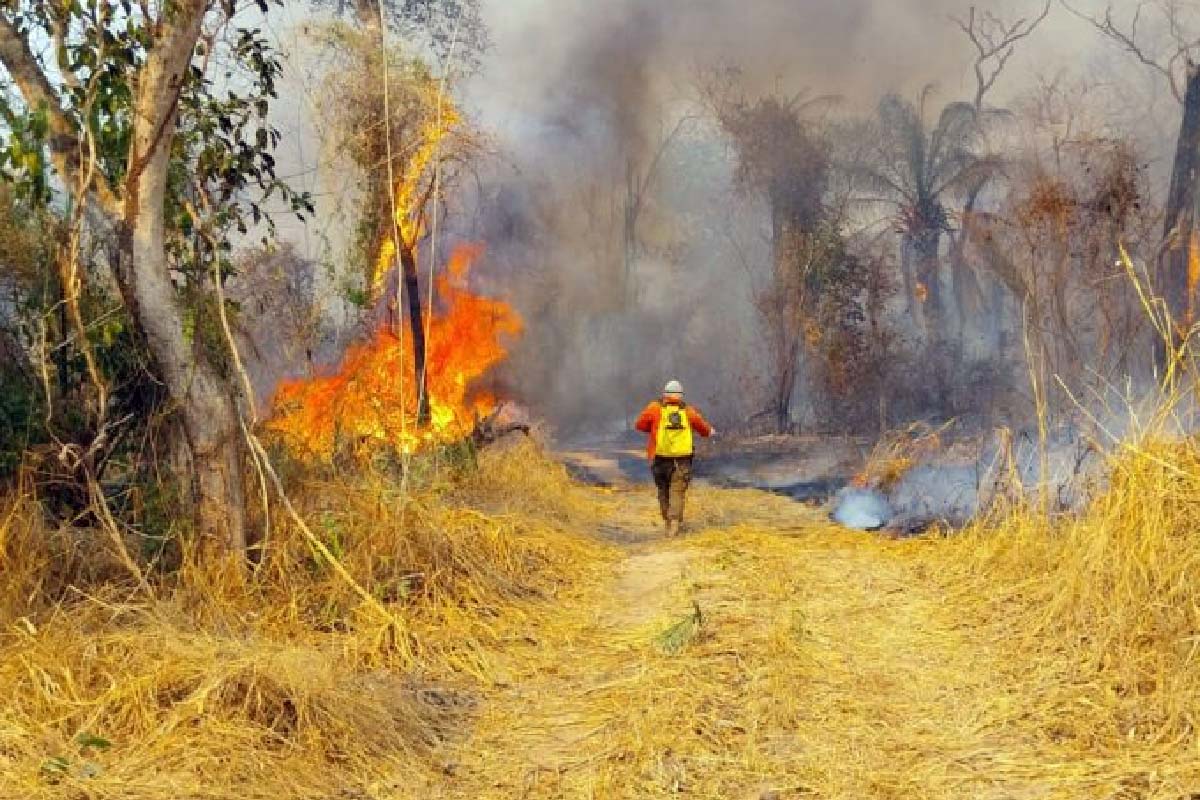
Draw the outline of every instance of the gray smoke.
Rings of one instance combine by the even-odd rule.
[[[696,88],[705,69],[737,66],[746,95],[799,92],[840,95],[847,113],[869,113],[882,94],[893,91],[912,97],[924,84],[937,83],[941,100],[962,98],[974,91],[970,45],[949,19],[970,7],[968,0],[611,0],[498,0],[484,5],[495,46],[467,88],[467,103],[496,134],[506,164],[488,176],[475,230],[489,245],[494,287],[514,299],[530,324],[503,378],[519,397],[565,430],[617,430],[671,376],[684,380],[692,399],[723,422],[739,422],[757,410],[749,399],[762,372],[762,346],[751,286],[767,269],[767,219],[760,204],[732,189],[732,157],[714,124],[704,119]],[[1060,12],[1015,57],[1005,80],[1016,82],[1069,61],[1062,47],[1070,41],[1072,62],[1102,46],[1084,24]],[[638,250],[629,260],[624,240],[630,181],[644,190],[637,219]],[[1041,5],[1037,0],[992,4],[1010,20]],[[676,130],[680,118],[698,115]]]

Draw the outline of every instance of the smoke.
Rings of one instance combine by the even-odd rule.
[[[495,44],[471,90],[484,118],[496,124],[516,151],[553,159],[562,147],[545,148],[559,138],[590,141],[597,161],[650,147],[665,110],[693,99],[699,71],[718,65],[735,65],[742,71],[748,92],[808,89],[870,104],[887,91],[909,92],[934,81],[950,94],[959,94],[973,79],[968,69],[969,45],[948,21],[948,15],[965,13],[966,0],[856,0],[797,3],[792,0],[612,0],[600,4],[586,0],[494,0],[485,7]]]
[[[769,217],[760,199],[737,192],[733,184],[734,156],[702,104],[699,86],[706,71],[733,65],[745,96],[835,95],[842,98],[839,114],[870,115],[881,96],[893,92],[909,98],[933,83],[939,103],[974,95],[972,46],[950,18],[965,16],[971,0],[746,0],[488,0],[483,7],[495,46],[464,89],[466,105],[496,138],[502,162],[484,178],[467,234],[489,247],[491,289],[513,300],[528,319],[527,332],[495,384],[550,419],[566,434],[619,431],[669,377],[683,380],[692,399],[720,424],[742,423],[759,411],[766,353],[754,296],[769,274]],[[1036,83],[1033,77],[1112,61],[1113,54],[1086,24],[1058,8],[1044,27],[1020,46],[990,99],[1005,104]],[[1040,11],[1040,0],[989,4],[1009,21]],[[801,394],[796,411],[812,420],[816,406]],[[1145,78],[1134,63],[1119,72]]]
[[[912,98],[926,84],[937,85],[936,104],[973,95],[972,47],[949,19],[975,4],[1012,20],[1041,10],[1039,0],[584,0],[481,0],[493,44],[477,70],[455,87],[470,117],[494,140],[497,157],[479,169],[478,195],[463,197],[475,184],[454,187],[444,236],[484,242],[489,254],[474,276],[481,289],[513,301],[529,322],[508,366],[485,387],[516,397],[566,432],[619,430],[669,377],[683,380],[693,401],[722,426],[743,422],[759,411],[765,349],[754,293],[769,277],[769,218],[760,199],[736,192],[729,144],[699,102],[698,78],[713,67],[736,66],[745,95],[840,95],[839,115],[868,117],[886,92]],[[288,58],[284,93],[303,100],[272,109],[284,137],[279,168],[297,188],[312,190],[320,210],[313,224],[281,222],[281,232],[305,259],[324,265],[317,286],[333,325],[352,322],[338,270],[353,234],[357,176],[336,158],[339,145],[320,130],[322,60],[304,31],[312,12],[307,6],[288,6],[273,30]],[[1087,101],[1117,133],[1154,122],[1148,138],[1171,139],[1179,117],[1170,97],[1157,106],[1137,101],[1158,78],[1056,4],[1044,27],[1019,47],[990,99],[1011,107],[1043,77],[1053,79],[1062,69],[1101,85],[1125,107]],[[1107,0],[1077,0],[1074,7],[1102,12]],[[816,405],[800,394],[796,412],[813,418]]]
[[[734,65],[746,95],[799,92],[841,95],[847,105],[867,109],[890,90],[910,95],[929,82],[938,82],[949,97],[970,89],[969,45],[946,18],[969,5],[961,0],[857,0],[800,4],[790,0],[620,0],[598,3],[587,0],[500,0],[484,5],[495,46],[467,88],[467,102],[497,135],[509,168],[496,171],[480,205],[486,218],[477,231],[488,244],[491,260],[509,278],[501,289],[515,300],[531,323],[507,370],[507,385],[568,434],[598,428],[615,432],[671,376],[684,380],[691,398],[722,423],[742,421],[760,410],[751,399],[762,376],[763,348],[753,289],[768,268],[767,215],[754,198],[737,195],[732,184],[733,160],[722,137],[701,108],[698,86],[705,71]]]

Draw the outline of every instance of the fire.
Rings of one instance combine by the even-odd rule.
[[[445,140],[461,123],[461,117],[456,107],[448,101],[443,101],[440,116],[431,115],[418,137],[419,144],[406,161],[402,173],[397,177],[393,195],[395,229],[399,236],[401,245],[412,251],[425,231],[425,209],[428,197],[427,186],[432,177],[431,173]],[[384,281],[394,265],[398,244],[390,233],[381,246],[372,274],[371,284],[372,298],[380,295]]]
[[[407,454],[427,444],[460,440],[473,430],[477,419],[494,411],[496,399],[478,386],[479,379],[508,355],[501,339],[519,334],[524,326],[519,314],[506,303],[472,294],[467,285],[471,266],[481,253],[479,246],[463,246],[454,251],[444,274],[436,280],[437,308],[428,310],[424,386],[430,414],[428,422],[418,425],[418,400],[421,389],[415,376],[413,344],[396,298],[397,327],[383,324],[371,339],[349,349],[335,373],[280,385],[275,398],[276,413],[269,425],[291,448],[311,457],[329,458],[346,444],[361,452],[362,447],[388,446]],[[391,218],[368,281],[372,301],[383,295],[384,283],[397,267],[397,254],[415,261],[418,244],[426,235],[427,208],[438,200],[434,196],[436,169],[447,139],[462,125],[463,117],[451,101],[439,98],[437,114],[430,113],[392,186]]]
[[[522,317],[507,303],[473,294],[467,286],[471,267],[482,251],[477,245],[456,248],[446,271],[436,282],[437,307],[428,322],[426,381],[432,419],[427,426],[417,427],[418,386],[414,385],[412,344],[409,335],[399,336],[384,324],[370,340],[349,349],[335,374],[285,383],[278,388],[275,400],[276,415],[268,425],[293,449],[308,456],[328,458],[343,444],[391,447],[407,454],[429,443],[457,441],[472,432],[476,419],[493,411],[497,399],[479,387],[479,379],[507,356],[502,337],[519,335],[523,328]]]

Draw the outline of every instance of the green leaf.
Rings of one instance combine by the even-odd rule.
[[[669,655],[676,655],[699,637],[703,623],[703,614],[698,604],[693,601],[693,612],[658,635],[657,642],[662,650]]]
[[[113,745],[110,741],[102,737],[84,732],[78,735],[75,740],[76,745],[81,749],[93,748],[99,750],[107,750]]]

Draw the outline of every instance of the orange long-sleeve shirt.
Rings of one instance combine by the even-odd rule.
[[[648,434],[647,453],[649,459],[653,460],[655,456],[658,429],[662,416],[662,409],[664,404],[676,405],[668,400],[650,402],[639,416],[635,424],[635,429]],[[712,427],[694,407],[685,405],[686,414],[689,424],[693,431],[703,437],[709,437],[712,432]]]

